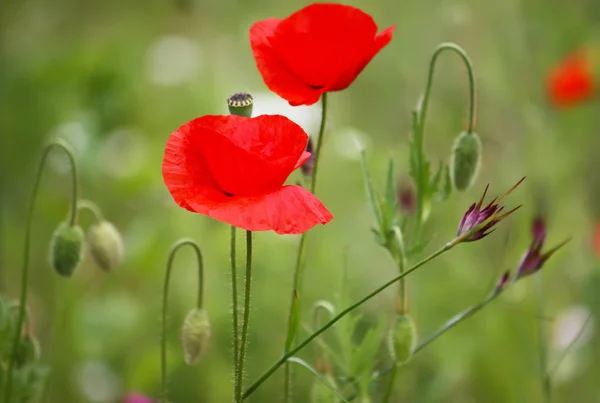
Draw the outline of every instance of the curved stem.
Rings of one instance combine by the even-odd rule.
[[[456,53],[460,56],[466,66],[469,80],[469,94],[470,102],[469,111],[468,132],[472,133],[474,129],[475,121],[475,80],[472,62],[464,49],[453,43],[442,43],[436,47],[430,61],[429,70],[427,81],[426,88],[421,105],[420,111],[419,124],[421,132],[423,134],[427,111],[436,63],[438,57],[443,51],[448,50],[454,51]]]
[[[162,310],[161,349],[161,384],[162,394],[159,400],[163,403],[167,401],[167,370],[166,351],[167,313],[168,293],[173,263],[176,253],[181,247],[188,245],[192,247],[197,257],[198,265],[198,277],[199,283],[197,304],[197,308],[202,308],[203,302],[203,257],[200,249],[194,240],[185,238],[177,241],[172,247],[168,257],[164,281],[163,292]]]
[[[104,219],[102,212],[98,205],[90,200],[86,199],[80,199],[78,202],[78,210],[82,210],[85,209],[89,211],[94,215],[96,222],[100,222],[105,220]]]
[[[245,291],[243,321],[241,335],[241,340],[239,354],[239,361],[237,367],[237,371],[235,379],[235,401],[240,402],[243,400],[242,395],[242,389],[243,375],[245,359],[245,355],[247,347],[247,340],[249,324],[250,305],[251,295],[252,253],[252,231],[246,231],[246,243],[247,247],[246,262]]]
[[[395,362],[392,367],[391,372],[389,376],[388,384],[386,390],[382,403],[389,403],[390,400],[392,395],[397,374],[399,365]]]
[[[242,401],[248,397],[267,379],[282,365],[286,362],[288,358],[294,355],[322,333],[328,329],[349,313],[381,292],[440,255],[451,249],[460,243],[459,237],[448,243],[438,250],[414,265],[402,274],[397,276],[342,311],[332,319],[309,336],[294,348],[287,352],[256,380],[242,395]]]
[[[31,197],[29,209],[27,214],[25,234],[24,249],[21,283],[19,309],[13,344],[12,353],[9,359],[7,371],[7,386],[5,396],[6,403],[11,401],[14,365],[18,353],[18,349],[23,323],[25,319],[25,312],[27,301],[29,270],[29,259],[30,239],[34,208],[37,197],[42,174],[45,166],[45,162],[51,150],[56,147],[63,150],[68,157],[71,167],[72,188],[71,203],[69,218],[69,225],[75,225],[77,213],[78,178],[77,167],[72,149],[67,143],[60,139],[56,139],[50,143],[44,148],[41,160],[38,169]]]
[[[292,323],[294,312],[295,300],[302,284],[302,277],[304,270],[306,259],[306,232],[301,235],[293,278],[293,286],[288,316],[287,331],[287,344],[293,342],[293,338],[297,330]],[[322,94],[321,103],[322,108],[320,125],[315,152],[314,169],[312,175],[310,189],[311,193],[315,194],[318,175],[319,163],[322,152],[323,141],[327,117],[327,92]],[[291,367],[287,363],[284,378],[284,403],[288,402],[290,397]],[[292,345],[286,345],[285,350],[289,349]],[[296,323],[300,322],[299,317]]]
[[[231,271],[232,293],[232,300],[233,310],[232,314],[233,330],[232,334],[234,351],[234,362],[233,369],[234,377],[237,372],[237,368],[239,357],[239,346],[238,315],[237,290],[237,275],[236,252],[236,227],[231,226],[230,237],[230,257]]]

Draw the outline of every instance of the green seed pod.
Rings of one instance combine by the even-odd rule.
[[[41,352],[40,346],[38,340],[32,336],[28,335],[20,340],[19,348],[17,353],[16,364],[20,367],[37,362],[40,358]]]
[[[390,355],[399,365],[407,362],[412,355],[416,342],[416,327],[410,315],[406,314],[401,314],[396,317],[395,322],[389,332],[388,346],[390,351]]]
[[[229,107],[230,114],[235,115],[246,117],[252,117],[253,99],[251,95],[247,93],[236,93],[227,99],[228,109]]]
[[[451,160],[451,170],[453,183],[455,188],[460,191],[465,191],[472,185],[476,178],[479,168],[481,160],[481,143],[479,138],[476,133],[462,132],[456,140],[454,144]]]
[[[316,379],[313,384],[311,392],[311,403],[335,403],[339,402],[339,398],[335,395],[329,387],[323,383],[320,379]],[[323,376],[326,381],[337,390],[337,384],[334,377],[331,373],[325,373]]]
[[[101,221],[100,223],[92,225],[88,230],[87,237],[88,249],[96,265],[106,272],[110,272],[122,262],[124,254],[124,244],[121,235],[115,226],[111,223],[107,221]]]
[[[60,224],[54,233],[50,245],[50,264],[60,276],[70,277],[81,262],[83,258],[83,253],[84,234],[82,228],[76,225],[72,226],[65,222]]]
[[[182,342],[184,353],[184,360],[189,366],[197,364],[200,359],[207,348],[211,332],[211,327],[208,315],[205,309],[195,308],[189,312],[184,321],[182,332]]]

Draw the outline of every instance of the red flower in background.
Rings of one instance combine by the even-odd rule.
[[[192,120],[173,132],[167,141],[162,168],[164,181],[174,200],[182,207],[247,230],[255,231],[272,230],[281,234],[292,234],[305,232],[318,223],[325,224],[333,218],[331,214],[315,196],[300,186],[282,186],[290,173],[301,165],[311,156],[304,151],[309,138],[301,127],[283,116],[276,115],[247,118],[233,115],[225,116],[208,115]]]
[[[323,92],[343,90],[348,87],[377,53],[390,42],[395,27],[391,26],[377,35],[378,28],[372,17],[355,7],[337,4],[313,4],[294,13],[285,19],[271,18],[257,22],[250,28],[250,41],[258,69],[269,89],[288,101],[292,106],[316,104]]]
[[[578,52],[570,55],[551,71],[548,77],[548,95],[552,103],[558,107],[567,107],[589,99],[595,94],[596,89],[596,85],[594,81],[590,62],[584,52]]]

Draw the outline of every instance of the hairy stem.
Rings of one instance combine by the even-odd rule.
[[[169,254],[166,267],[163,289],[161,339],[161,389],[162,393],[160,398],[161,403],[167,403],[167,365],[166,354],[167,348],[166,335],[167,331],[168,293],[174,259],[177,252],[183,246],[188,245],[193,248],[197,257],[198,267],[198,289],[197,308],[202,308],[203,302],[203,257],[200,249],[194,240],[188,239],[181,239],[173,245]]]
[[[237,368],[239,357],[239,346],[238,309],[238,305],[237,298],[238,294],[237,289],[237,275],[236,252],[236,227],[231,226],[230,237],[230,257],[231,271],[232,293],[232,319],[233,333],[232,333],[234,353],[233,369],[234,377],[237,372]]]
[[[66,154],[70,162],[72,185],[71,203],[69,215],[69,226],[75,226],[77,215],[78,183],[78,173],[73,150],[67,143],[60,139],[56,139],[50,143],[44,148],[42,156],[36,176],[30,201],[29,209],[27,215],[25,233],[23,262],[21,276],[21,284],[19,308],[17,324],[15,331],[11,354],[8,362],[7,371],[5,397],[6,402],[10,402],[12,394],[13,374],[15,362],[18,352],[19,343],[26,312],[29,272],[29,257],[31,230],[34,210],[42,175],[47,157],[52,149],[56,147],[63,150]]]
[[[242,326],[240,347],[239,354],[239,361],[237,367],[237,371],[235,379],[235,401],[239,403],[243,400],[242,395],[242,388],[244,369],[249,323],[251,294],[252,268],[252,231],[246,231],[246,242],[247,248],[246,263],[245,287],[243,321]]]

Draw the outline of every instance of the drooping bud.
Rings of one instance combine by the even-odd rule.
[[[205,309],[195,308],[189,312],[185,319],[182,330],[182,342],[184,353],[184,359],[187,365],[196,365],[207,348],[211,332],[211,327],[208,315]]]
[[[451,160],[451,168],[452,180],[455,188],[460,191],[465,191],[473,184],[479,169],[481,157],[481,143],[479,138],[476,133],[462,132],[454,143]]]
[[[229,97],[227,100],[228,107],[231,114],[246,117],[252,117],[253,99],[251,95],[247,93],[236,93]]]
[[[124,254],[124,244],[121,235],[115,226],[109,222],[104,220],[91,226],[88,231],[87,236],[88,249],[96,265],[105,271],[110,272],[122,262]]]
[[[40,346],[38,340],[34,337],[30,335],[26,335],[25,337],[20,340],[19,347],[17,354],[16,361],[17,365],[21,367],[30,364],[37,362],[40,358],[41,352]]]
[[[72,226],[63,221],[59,226],[54,233],[50,245],[50,264],[60,276],[70,277],[81,262],[83,258],[83,253],[84,234],[82,228],[76,225]]]
[[[416,342],[416,326],[410,315],[406,314],[401,314],[396,317],[395,321],[389,332],[388,346],[391,357],[395,360],[398,365],[405,363],[412,356]]]

